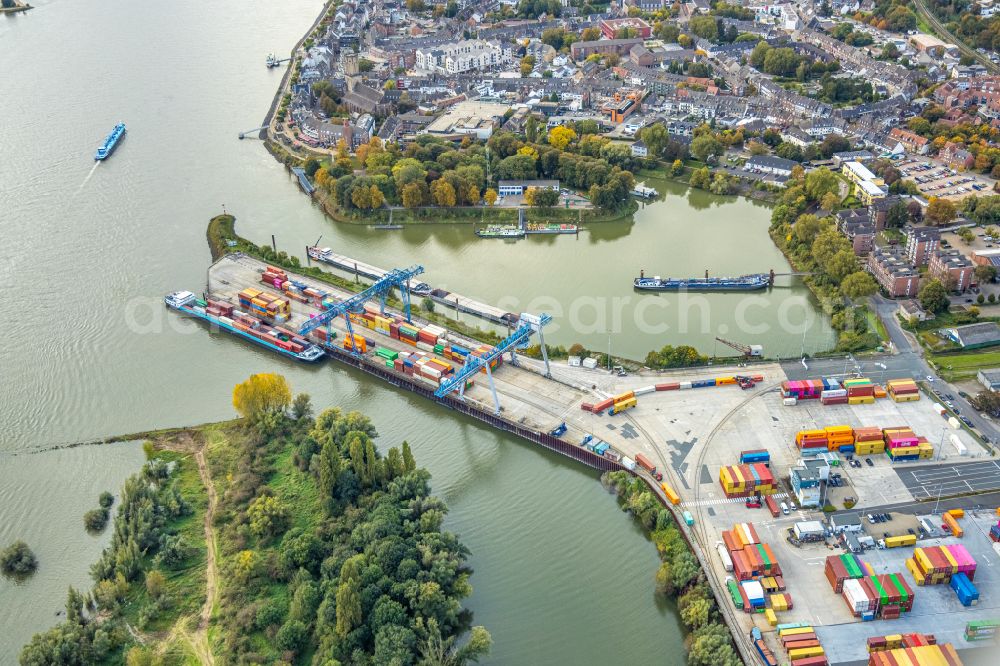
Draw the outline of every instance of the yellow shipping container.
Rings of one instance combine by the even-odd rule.
[[[963,518],[965,515],[964,509],[958,508],[956,509],[948,510],[947,513],[955,518]]]
[[[747,488],[747,479],[743,475],[739,467],[737,466],[732,466],[731,469],[734,476],[734,485],[741,488]]]
[[[848,405],[874,404],[875,400],[874,396],[859,396],[857,397],[848,397]]]
[[[786,602],[782,594],[776,594],[770,596],[771,607],[777,611],[784,611],[788,610]]]
[[[899,403],[915,401],[919,401],[920,396],[917,392],[917,394],[902,394],[904,395],[893,394],[892,398],[895,402]]]
[[[914,559],[922,571],[926,572],[935,570],[933,564],[926,554],[923,548],[914,548]]]
[[[824,428],[824,430],[828,435],[839,434],[846,434],[853,437],[853,428],[844,424],[839,426],[829,426]]]
[[[943,554],[951,566],[950,574],[954,574],[958,572],[958,563],[947,548],[941,548],[939,552]],[[954,519],[949,516],[945,520],[947,521],[949,517],[954,523]]]
[[[770,609],[765,609],[765,617],[767,621],[770,626],[776,626],[778,622],[774,611]]]
[[[914,545],[916,542],[916,536],[912,534],[902,535],[885,538],[885,544],[888,548]]]
[[[727,466],[720,467],[719,478],[720,483],[724,486],[731,486],[735,485],[732,476],[729,471],[729,467]]]
[[[716,385],[727,385],[736,383],[736,378],[731,376],[729,377],[722,377],[716,378]]]
[[[783,629],[778,632],[779,636],[782,637],[793,635],[809,633],[813,633],[814,629],[810,626],[806,627],[794,628]]]
[[[819,656],[824,654],[824,650],[821,645],[815,647],[803,648],[799,648],[791,650],[788,653],[789,658],[793,661],[809,657]]]

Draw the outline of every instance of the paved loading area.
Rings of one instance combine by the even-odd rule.
[[[900,468],[896,470],[899,477],[916,499],[937,498],[940,494],[945,496],[962,493],[989,491],[1000,489],[1000,461],[989,460],[949,465],[923,465],[912,468]]]
[[[966,623],[975,620],[1000,619],[1000,559],[987,536],[990,525],[996,522],[996,517],[983,511],[976,516],[968,513],[960,521],[967,533],[961,540],[948,537],[921,540],[920,547],[961,543],[977,561],[978,566],[974,582],[980,593],[979,605],[966,608],[962,606],[948,585],[916,586],[903,561],[912,556],[913,548],[902,548],[867,551],[860,555],[861,559],[872,566],[876,573],[901,573],[915,592],[914,609],[897,620],[879,620],[858,625],[856,619],[847,624],[824,622],[816,631],[832,663],[844,663],[866,659],[865,643],[858,636],[868,637],[909,632],[932,633],[941,642],[951,642],[958,650],[965,650],[962,655],[967,664],[988,663],[996,664],[996,646],[981,651],[965,640],[963,634]],[[816,585],[822,587],[829,603],[847,609],[842,599],[834,594],[820,569]],[[979,661],[990,656],[994,661]]]

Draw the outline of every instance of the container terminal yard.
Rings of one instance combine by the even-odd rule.
[[[304,338],[329,356],[599,470],[629,470],[647,482],[674,515],[704,569],[746,664],[930,664],[987,663],[1000,621],[1000,520],[995,503],[980,507],[976,495],[955,499],[960,494],[1000,490],[1000,475],[978,440],[954,423],[906,376],[879,386],[854,376],[790,383],[779,363],[756,363],[751,368],[718,366],[622,375],[597,368],[593,358],[554,362],[509,355],[533,337],[541,342],[546,316],[521,315],[514,335],[494,349],[382,306],[377,292],[368,300],[320,281],[274,269],[244,254],[228,254],[210,267],[203,303],[233,322],[252,307],[265,314],[265,326],[289,332],[283,349]],[[955,486],[963,474],[976,485]],[[275,296],[288,304],[267,305]],[[820,509],[827,501],[837,512]]]

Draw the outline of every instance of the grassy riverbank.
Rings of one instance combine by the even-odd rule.
[[[417,467],[406,442],[381,454],[374,447],[375,427],[363,414],[328,408],[315,418],[307,395],[294,399],[281,376],[257,376],[234,390],[234,404],[247,415],[238,420],[163,431],[143,444],[149,460],[140,473],[128,480],[117,504],[112,543],[92,569],[95,585],[89,594],[70,590],[66,619],[53,629],[36,635],[20,654],[23,666],[59,663],[206,664],[224,656],[228,663],[310,663],[317,652],[345,663],[413,663],[421,656],[440,654],[461,666],[488,652],[491,638],[459,604],[470,592],[465,547],[440,527],[446,506],[430,494],[428,472]],[[413,606],[408,599],[418,586],[425,602]]]
[[[682,624],[687,632],[685,639],[688,666],[740,666],[742,662],[733,644],[730,632],[717,607],[714,595],[696,557],[686,542],[671,512],[663,506],[645,482],[625,472],[609,472],[602,475],[602,483],[617,495],[621,509],[629,512],[642,527],[646,535],[655,545],[662,562],[655,576],[656,593],[676,601]]]

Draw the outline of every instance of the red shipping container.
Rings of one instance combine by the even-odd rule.
[[[658,391],[679,390],[679,382],[668,382],[668,383],[655,384],[655,390]]]
[[[741,546],[739,543],[730,531],[722,531],[722,537],[727,551],[731,553],[735,551],[741,550]]]
[[[609,398],[600,402],[599,402],[594,405],[594,412],[597,413],[601,412],[613,406],[614,402],[613,398]]]
[[[813,639],[814,640],[802,640],[789,643],[785,646],[786,650],[789,651],[802,648],[819,647],[821,643],[817,640]]]
[[[593,412],[594,408],[594,405],[590,403],[581,403],[581,410],[589,412]]]
[[[782,644],[787,650],[787,645],[794,642],[808,640],[816,640],[817,638],[816,634],[812,632],[798,634],[788,635],[781,637]]]

